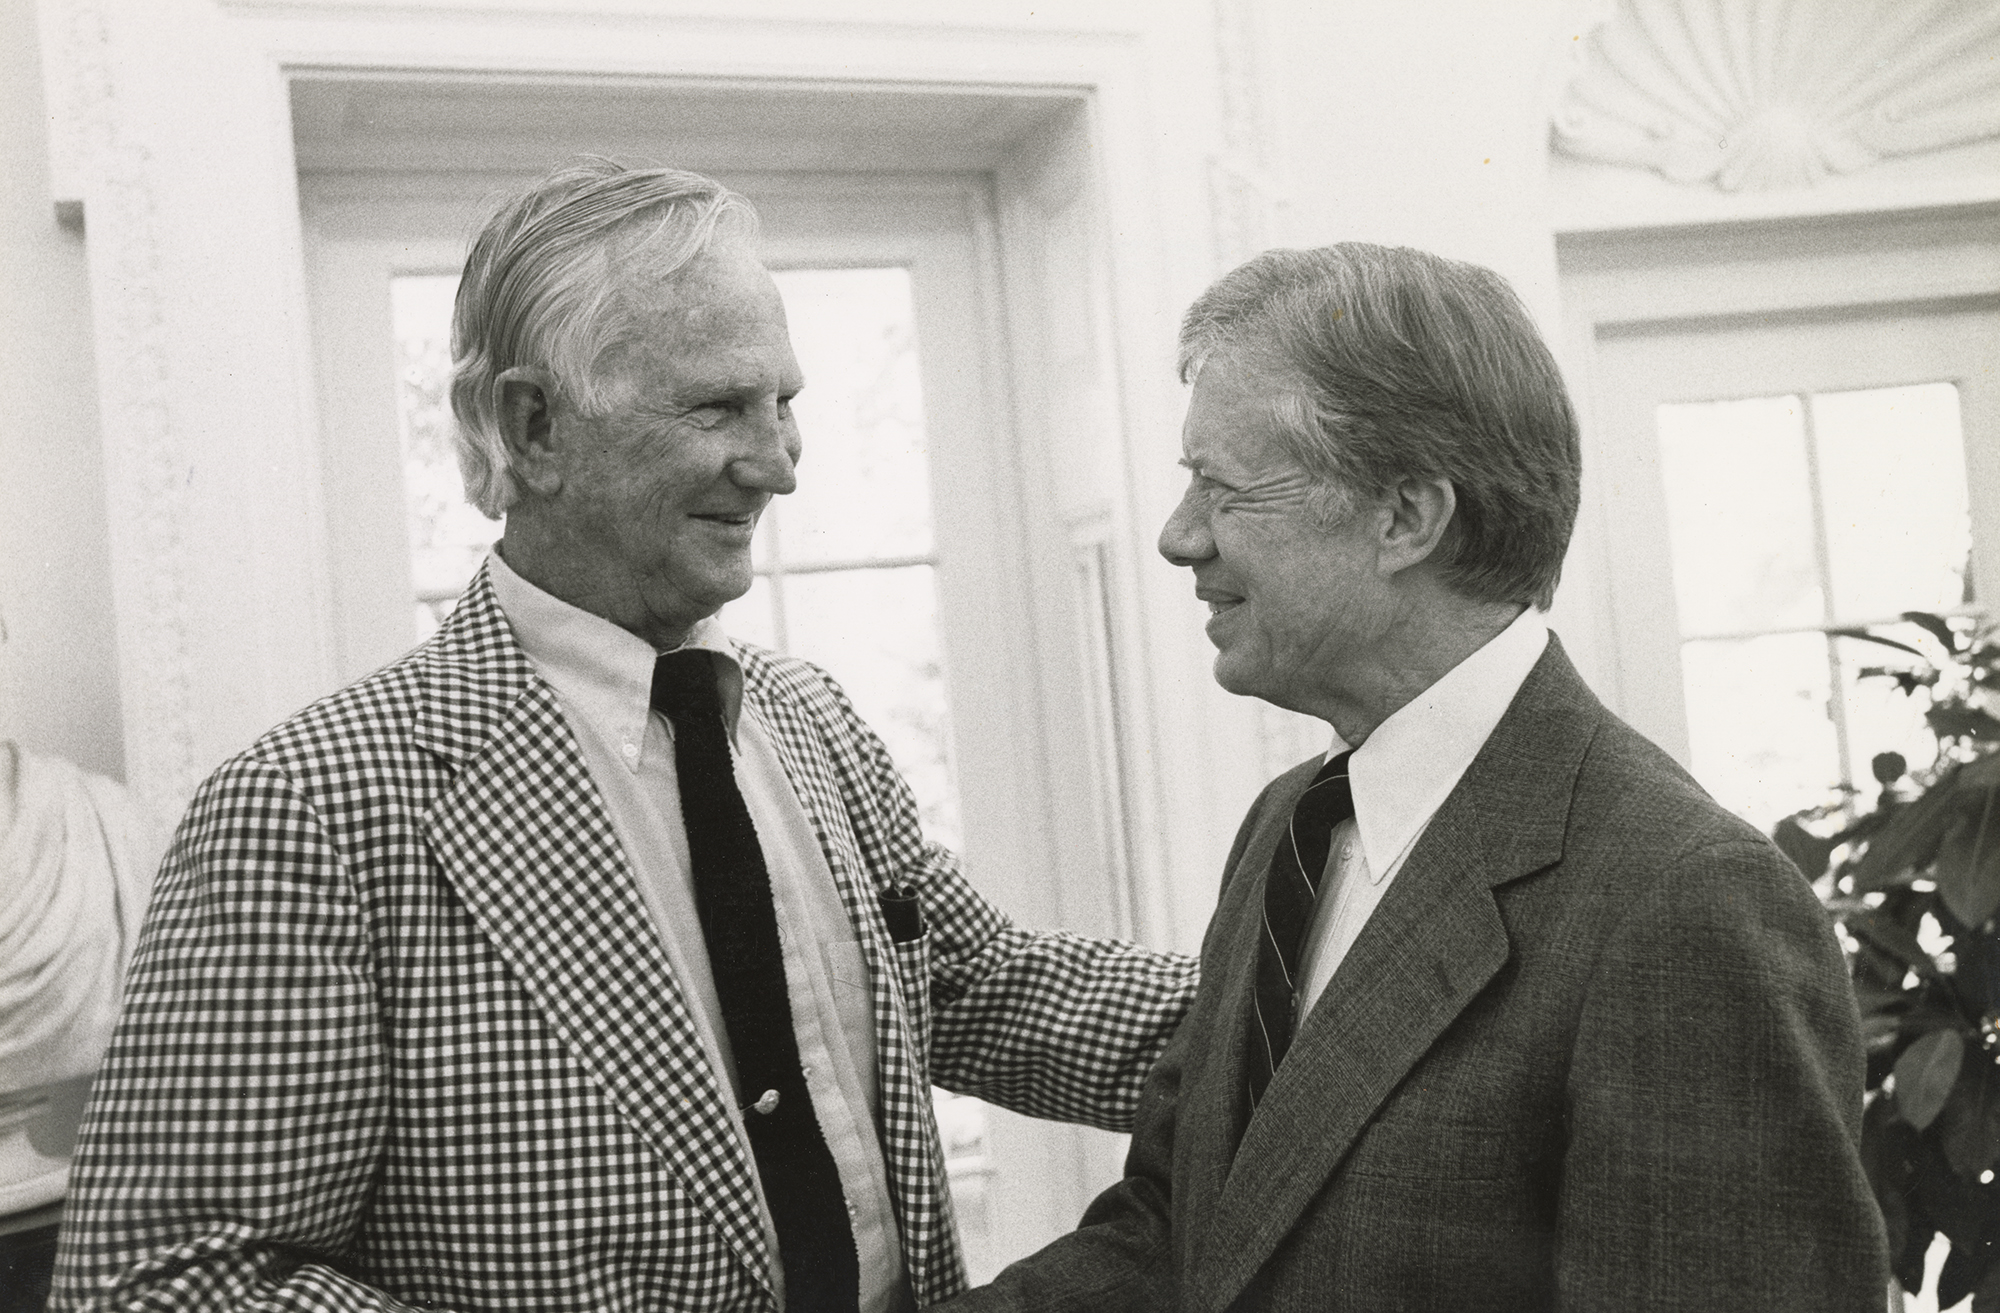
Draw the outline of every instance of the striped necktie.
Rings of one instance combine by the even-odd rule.
[[[1254,1110],[1289,1048],[1296,1026],[1296,980],[1305,936],[1313,917],[1335,827],[1354,813],[1348,770],[1351,750],[1326,762],[1295,805],[1286,834],[1280,838],[1267,872],[1262,929],[1247,1057],[1250,1111]]]

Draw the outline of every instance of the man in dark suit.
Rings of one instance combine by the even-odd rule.
[[[164,868],[76,1156],[55,1289],[58,1309],[431,1309],[638,1313],[669,1309],[894,1313],[947,1298],[965,1284],[931,1098],[933,1081],[1038,1115],[1120,1126],[1193,991],[1193,962],[1124,945],[1020,930],[974,892],[951,854],[926,841],[889,757],[824,671],[728,639],[712,616],[751,585],[750,537],[769,499],[792,490],[801,441],[790,404],[801,383],[777,289],[755,256],[748,204],[706,177],[592,161],[556,173],[505,204],[474,242],[455,311],[453,400],[470,496],[508,530],[439,633],[407,657],[295,716],[217,770],[194,800]]]
[[[1267,253],[1219,280],[1186,315],[1180,365],[1194,388],[1183,436],[1191,487],[1160,535],[1161,552],[1194,574],[1223,687],[1329,721],[1334,747],[1273,781],[1250,809],[1228,858],[1196,1003],[1143,1094],[1125,1180],[1095,1202],[1079,1230],[964,1299],[964,1310],[1723,1310],[1875,1313],[1886,1295],[1885,1238],[1856,1153],[1864,1064],[1840,949],[1807,884],[1773,847],[1597,702],[1543,624],[1579,501],[1577,425],[1554,363],[1512,291],[1492,272],[1405,249],[1354,245]]]

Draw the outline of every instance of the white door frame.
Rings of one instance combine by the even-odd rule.
[[[1661,573],[1660,542],[1643,541],[1645,524],[1664,534],[1662,495],[1645,453],[1631,449],[1638,436],[1617,418],[1627,410],[1604,356],[1607,339],[1671,333],[1679,326],[1770,317],[1992,303],[2000,277],[2000,203],[1916,211],[1695,225],[1682,228],[1578,233],[1559,237],[1566,357],[1585,422],[1585,491],[1580,532],[1601,545],[1599,631],[1591,641],[1612,659],[1599,664],[1604,696],[1627,720],[1687,763],[1687,732],[1669,582]],[[1978,580],[2000,579],[2000,444],[1973,441],[1969,433],[1966,451]]]
[[[1103,794],[1135,894],[1049,909],[1095,930],[1114,912],[1151,941],[1192,947],[1212,905],[1216,861],[1257,778],[1215,780],[1218,764],[1255,762],[1254,724],[1217,708],[1206,648],[1181,581],[1152,559],[1153,518],[1177,496],[1174,455],[1181,400],[1169,366],[1175,314],[1215,267],[1206,154],[1220,133],[1211,77],[1185,32],[1206,27],[1192,3],[1087,3],[1039,17],[990,0],[926,10],[830,3],[804,18],[776,0],[734,6],[727,16],[663,2],[362,4],[353,0],[39,0],[50,106],[54,203],[87,224],[129,783],[170,824],[204,773],[274,723],[339,684],[336,557],[328,531],[305,290],[290,93],[295,78],[364,76],[852,88],[1073,99],[1080,111],[1015,143],[990,163],[1004,262],[1016,424],[1050,479],[1034,502],[1058,531],[1036,543],[1082,581],[1109,581],[1087,616],[1068,600],[1041,622],[1108,637],[1108,659],[1077,652],[1077,672],[1104,667],[1111,705],[1093,718],[1118,736]],[[1049,232],[1069,234],[1056,268],[1039,255]]]

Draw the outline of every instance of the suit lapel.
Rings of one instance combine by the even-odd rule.
[[[514,642],[482,571],[433,649],[416,729],[420,744],[459,764],[456,778],[425,817],[425,832],[445,873],[480,928],[540,1010],[551,1028],[631,1126],[651,1144],[748,1269],[769,1286],[769,1263],[747,1153],[724,1112],[723,1096],[640,894],[553,693]]]
[[[1301,1029],[1230,1163],[1226,1137],[1207,1137],[1226,1161],[1210,1164],[1207,1175],[1224,1177],[1195,1257],[1190,1308],[1219,1311],[1236,1297],[1294,1227],[1382,1103],[1508,959],[1509,945],[1493,892],[1496,886],[1559,862],[1574,779],[1601,711],[1552,636],[1548,648],[1462,781],[1442,805]],[[1264,874],[1277,837],[1275,823],[1268,841],[1247,850],[1236,884],[1245,894],[1235,901],[1222,1015],[1231,1028],[1228,1073],[1240,1076],[1252,989]]]
[[[870,981],[885,1167],[901,1233],[913,1296],[920,1307],[944,1298],[960,1287],[958,1246],[948,1197],[938,1186],[946,1177],[944,1154],[930,1113],[930,1084],[917,1056],[910,1008],[901,994],[889,936],[869,870],[843,800],[867,795],[861,782],[842,779],[832,746],[822,734],[823,719],[801,714],[801,709],[818,708],[831,714],[824,691],[802,684],[755,649],[740,650],[745,677],[744,714],[757,716],[813,826],[847,914],[857,931]]]
[[[1261,799],[1257,821],[1224,885],[1202,961],[1203,987],[1185,1027],[1206,1037],[1203,1045],[1214,1053],[1212,1060],[1190,1064],[1180,1094],[1173,1179],[1176,1196],[1176,1223],[1202,1247],[1192,1257],[1202,1257],[1227,1179],[1247,1100],[1247,1057],[1266,871],[1292,810],[1321,764],[1316,757],[1275,780]]]

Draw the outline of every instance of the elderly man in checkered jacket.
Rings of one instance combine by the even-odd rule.
[[[770,497],[792,490],[800,442],[789,404],[801,385],[776,287],[751,250],[754,217],[743,200],[698,175],[585,162],[554,174],[503,208],[474,242],[457,302],[452,397],[471,499],[508,522],[506,535],[437,636],[403,660],[292,718],[215,773],[197,795],[168,858],[78,1150],[59,1250],[57,1309],[839,1310],[886,1313],[948,1298],[965,1284],[928,1089],[933,1081],[1033,1114],[1120,1128],[1193,990],[1193,963],[1123,945],[1019,930],[970,890],[951,855],[921,839],[909,791],[837,686],[815,667],[730,642],[712,616],[750,585],[750,535]]]

